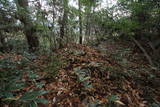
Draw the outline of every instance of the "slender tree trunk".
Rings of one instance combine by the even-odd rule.
[[[6,47],[5,38],[2,32],[0,30],[0,51],[3,52],[5,51]]]
[[[82,20],[81,7],[81,0],[78,1],[79,7],[79,32],[80,34],[79,39],[79,43],[82,44],[83,42],[82,29]]]
[[[64,15],[63,18],[60,22],[61,23],[60,30],[60,39],[59,37],[60,41],[59,40],[60,44],[59,42],[59,48],[62,48],[63,47],[63,43],[62,42],[65,35],[64,32],[64,27],[65,29],[64,25],[65,27],[64,22]]]
[[[147,52],[142,46],[136,39],[132,38],[132,39],[135,43],[140,49],[144,54],[150,65],[154,66],[154,65],[151,58],[148,54]]]
[[[63,9],[64,7],[63,17],[61,21],[60,19],[60,41],[59,45],[60,43],[59,48],[61,48],[63,47],[63,43],[62,42],[64,38],[67,34],[67,28],[68,14],[68,0],[63,0]]]
[[[53,30],[56,27],[54,25],[55,25],[55,17],[56,17],[54,8],[55,9],[55,0],[52,0],[52,2],[53,4],[52,5],[53,5],[53,13],[52,14],[53,14],[52,21],[54,22],[52,23],[52,30],[51,31],[52,31],[53,41],[52,41],[52,38],[51,38],[51,42],[53,42],[53,43],[51,43],[50,49],[51,48],[51,50],[55,48],[58,46],[56,45],[56,37],[55,37],[55,33]],[[52,46],[53,45],[53,46]]]
[[[91,2],[87,8],[86,22],[86,28],[85,35],[88,37],[86,37],[88,41],[90,37],[90,29],[91,25],[90,27],[91,19]]]
[[[27,41],[29,46],[29,50],[33,52],[38,49],[39,43],[38,37],[33,34],[37,31],[36,30],[33,25],[32,20],[31,20],[28,8],[28,0],[16,0],[16,4],[18,9],[18,13],[20,21],[24,24],[24,32],[26,36]]]

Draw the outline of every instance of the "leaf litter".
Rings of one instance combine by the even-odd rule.
[[[74,44],[68,44],[67,46],[61,49],[56,50],[53,55],[43,55],[39,56],[31,61],[34,64],[30,64],[23,67],[18,67],[21,69],[25,69],[34,65],[35,69],[33,70],[40,76],[36,81],[42,82],[45,84],[41,88],[50,92],[40,97],[48,99],[49,103],[47,104],[39,104],[39,106],[54,107],[52,106],[69,107],[84,107],[105,106],[110,105],[120,107],[118,106],[135,107],[146,107],[155,102],[160,103],[160,87],[156,85],[155,81],[159,81],[160,79],[159,72],[156,78],[148,78],[150,72],[154,73],[155,71],[149,68],[147,64],[142,64],[147,68],[149,72],[140,72],[141,68],[138,64],[144,63],[143,61],[138,62],[139,58],[135,61],[134,57],[138,58],[136,53],[135,56],[128,56],[124,58],[128,61],[127,66],[122,63],[118,63],[118,61],[113,58],[111,53],[114,53],[117,48],[114,44],[109,45],[103,44],[108,52],[109,53],[102,53],[101,50],[96,49],[84,45]],[[66,62],[60,68],[55,76],[51,78],[46,78],[46,72],[42,72],[47,66],[49,61],[53,61],[55,60],[50,60],[50,56],[57,56],[61,61]],[[7,56],[12,56],[12,61],[17,61],[21,60],[26,57],[18,55],[8,54],[2,54],[0,57],[2,59]],[[29,83],[27,88],[24,88],[20,93],[26,92],[31,89],[36,91],[37,87],[31,83]],[[29,77],[26,73],[24,76],[24,80],[27,81]],[[135,72],[139,72],[138,76],[133,75]],[[132,70],[133,74],[128,72]],[[147,98],[149,94],[151,98]]]

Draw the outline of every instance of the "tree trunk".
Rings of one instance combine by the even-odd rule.
[[[155,66],[154,65],[151,58],[148,54],[147,52],[142,46],[136,39],[132,38],[132,39],[135,43],[140,49],[144,54],[146,58],[151,66]]]
[[[60,30],[60,36],[59,41],[60,39],[59,43],[60,41],[59,46],[59,48],[62,48],[63,47],[63,43],[62,42],[65,35],[64,32],[64,27],[65,29],[64,25],[65,27],[64,23],[64,19],[63,21],[64,17],[63,15],[63,19],[59,22],[61,23]]]
[[[83,42],[82,29],[82,20],[81,7],[81,1],[80,0],[78,1],[79,9],[79,31],[80,29],[79,33],[80,33],[79,39],[79,43],[82,44]]]
[[[33,25],[29,12],[28,7],[28,0],[15,0],[17,1],[16,4],[18,9],[18,13],[20,21],[24,24],[24,32],[29,46],[29,50],[32,52],[36,51],[38,49],[39,43],[38,37],[33,34],[37,31],[36,30]]]
[[[90,27],[91,21],[91,4],[90,2],[87,8],[86,13],[87,14],[86,17],[86,28],[85,35],[88,37],[86,37],[88,41],[90,39],[90,35],[91,25]]]
[[[60,19],[60,41],[59,45],[60,43],[59,48],[61,48],[63,47],[63,43],[62,42],[64,38],[67,34],[67,28],[68,14],[68,0],[64,0],[63,3],[64,12],[63,13],[63,17],[61,21]]]
[[[3,52],[5,51],[6,47],[5,39],[3,34],[4,33],[0,32],[0,51]]]

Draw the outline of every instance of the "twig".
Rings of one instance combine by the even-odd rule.
[[[146,58],[151,66],[155,66],[154,65],[151,58],[143,47],[136,39],[132,38],[135,43],[141,50],[144,54]]]

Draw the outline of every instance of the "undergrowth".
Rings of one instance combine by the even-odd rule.
[[[23,107],[37,107],[38,105],[38,103],[48,103],[48,101],[47,100],[43,98],[39,98],[39,96],[41,96],[49,92],[46,91],[44,90],[38,90],[44,85],[39,82],[36,82],[36,80],[38,77],[38,76],[34,71],[34,70],[28,67],[25,66],[28,66],[30,62],[31,63],[27,58],[23,58],[22,60],[14,61],[15,60],[11,57],[7,57],[7,58],[0,59],[0,97],[0,106],[8,105],[10,106],[19,107],[20,105]],[[25,91],[28,86],[28,82],[30,86],[32,84],[36,86],[36,88],[34,89],[27,90],[27,92]],[[26,79],[27,78],[29,79]]]
[[[58,73],[61,67],[63,66],[64,62],[65,61],[61,61],[58,56],[50,56],[49,62],[47,66],[47,67],[42,71],[46,73],[46,77],[48,78],[52,78],[55,77]]]

